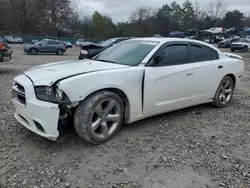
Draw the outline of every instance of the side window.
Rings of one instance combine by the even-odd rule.
[[[208,61],[212,60],[210,52],[210,49],[207,47],[205,47],[197,45],[191,44],[191,50],[192,58],[193,62],[199,62]]]
[[[189,62],[188,46],[186,45],[177,44],[175,45],[168,46],[165,48],[160,52],[161,54],[164,53],[164,59],[156,66],[167,66],[178,65],[190,63]]]
[[[55,41],[49,41],[49,45],[56,45],[61,44],[59,42]]]
[[[218,52],[214,51],[216,50],[210,49],[211,58],[212,60],[216,60],[220,58],[219,57]]]

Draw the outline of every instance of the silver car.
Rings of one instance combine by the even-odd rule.
[[[64,52],[66,52],[66,48],[64,44],[61,41],[48,39],[44,39],[39,42],[34,44],[29,45],[25,45],[23,49],[24,49],[24,52],[28,54],[35,55],[38,53],[54,53],[58,55],[63,55]]]

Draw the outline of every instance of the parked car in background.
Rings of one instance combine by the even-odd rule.
[[[117,38],[112,38],[105,41],[99,44],[97,43],[85,42],[85,44],[81,46],[80,54],[78,59],[80,60],[86,58],[91,58],[98,54],[104,50],[120,42],[130,39],[130,37],[121,37]]]
[[[72,43],[71,43],[68,41],[62,41],[62,42],[65,46],[66,50],[68,48],[72,48],[73,47]]]
[[[234,38],[228,38],[226,39],[225,39],[222,41],[218,43],[218,48],[230,48],[232,43],[235,42],[236,42],[240,39]]]
[[[12,43],[16,43],[23,44],[23,39],[20,37],[15,37],[12,39]]]
[[[154,34],[153,37],[157,37],[158,38],[163,37],[159,34]]]
[[[180,37],[180,38],[184,37],[185,32],[175,31],[173,31],[169,33],[169,36],[172,37]]]
[[[250,37],[249,39],[247,38],[243,38],[239,39],[237,42],[233,42],[231,45],[231,52],[233,52],[237,50],[244,51],[242,52],[247,52],[248,50],[249,48],[250,50]]]
[[[221,27],[213,27],[215,28],[211,28],[207,30],[206,31],[212,34],[220,34],[225,33],[225,28]]]
[[[12,43],[13,41],[13,37],[11,36],[5,36],[5,39],[8,43]]]
[[[23,49],[24,49],[24,52],[28,54],[35,55],[38,53],[54,53],[58,55],[63,55],[63,54],[66,50],[65,45],[61,42],[57,40],[45,39],[43,39],[43,40],[35,44],[29,45],[25,45]]]
[[[237,83],[239,84],[244,72],[244,63],[241,56],[233,54],[225,54],[212,45],[200,41],[194,40],[171,38],[138,38],[125,41],[112,46],[96,56],[91,60],[60,62],[39,66],[26,71],[14,78],[12,89],[12,101],[15,107],[14,117],[25,127],[39,135],[52,140],[57,140],[63,122],[70,118],[74,119],[73,124],[78,135],[86,141],[95,144],[100,144],[109,140],[116,134],[123,123],[131,123],[152,116],[204,103],[210,103],[219,108],[227,107],[230,103]]]
[[[78,39],[75,43],[76,46],[81,46],[85,41],[85,39]]]
[[[9,57],[9,61],[10,60],[13,52],[10,46],[6,40],[2,38],[0,38],[0,62],[3,62],[4,61],[4,57]]]

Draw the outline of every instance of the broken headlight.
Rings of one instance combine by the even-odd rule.
[[[88,55],[90,53],[86,50],[82,50],[79,52],[83,55]]]
[[[37,98],[38,99],[44,101],[60,104],[69,105],[70,103],[70,101],[66,94],[63,91],[57,87],[39,86],[35,87],[35,89],[36,94]]]

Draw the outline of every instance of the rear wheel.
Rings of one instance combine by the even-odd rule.
[[[4,60],[3,56],[0,55],[0,62],[3,62]]]
[[[64,51],[62,49],[58,49],[56,52],[57,55],[63,55]]]
[[[90,96],[80,103],[76,110],[74,118],[74,124],[76,131],[81,138],[90,143],[95,144],[100,144],[105,142],[111,139],[116,133],[119,129],[122,123],[124,115],[124,106],[122,101],[120,97],[116,94],[112,92],[108,91],[100,91]]]
[[[231,52],[235,52],[235,49],[231,48]]]
[[[38,53],[37,49],[33,48],[31,49],[30,50],[30,54],[32,55],[36,55]]]
[[[235,84],[231,77],[227,76],[223,78],[218,87],[214,98],[213,105],[220,108],[227,107],[230,102],[232,98],[234,92]]]

